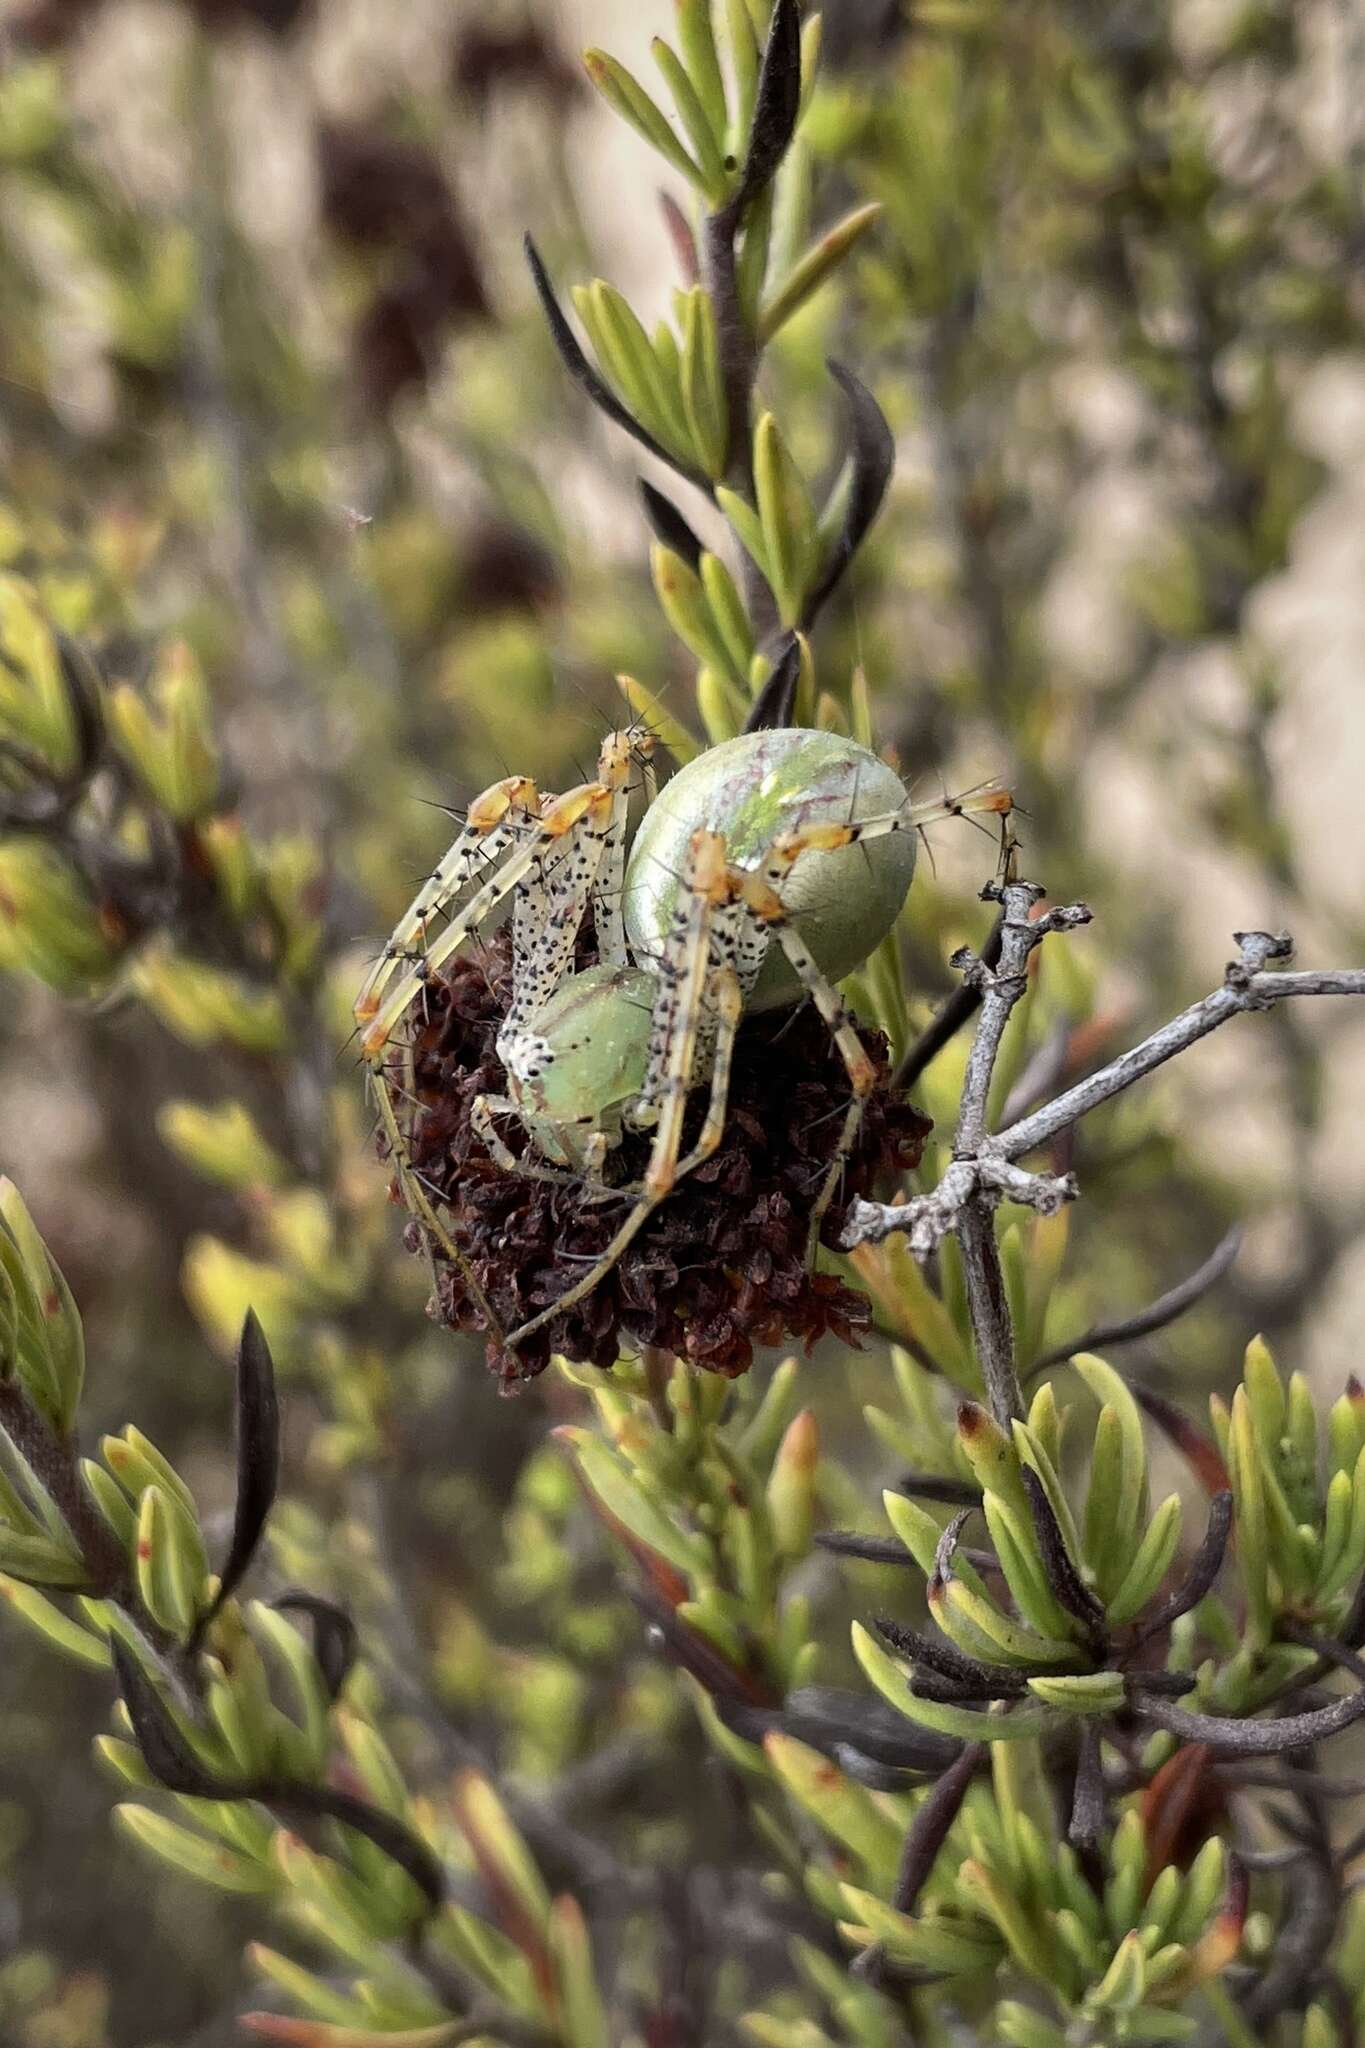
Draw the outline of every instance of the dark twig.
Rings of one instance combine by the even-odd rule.
[[[1002,936],[999,963],[993,970],[969,955],[954,962],[963,967],[966,978],[983,984],[982,1010],[967,1062],[954,1146],[954,1165],[978,1161],[987,1137],[988,1100],[1003,1037],[1012,1012],[1026,990],[1028,959],[1047,933],[1088,921],[1090,912],[1080,905],[1033,916],[1044,891],[1032,882],[1011,880],[989,885],[982,895],[1002,905]],[[1016,1370],[1012,1326],[994,1227],[997,1191],[989,1188],[978,1173],[964,1194],[955,1228],[961,1254],[974,1342],[991,1408],[997,1423],[1006,1428],[1024,1412]],[[1052,1182],[1045,1194],[1037,1176],[1039,1206],[1055,1207],[1072,1192],[1067,1182]],[[1021,1186],[1015,1198],[1029,1198]]]
[[[543,261],[530,234],[525,235],[523,244],[526,258],[556,349],[566,370],[594,405],[655,457],[709,497],[713,494],[709,480],[699,471],[673,457],[635,416],[622,404],[589,361],[579,343],[557,297]]]
[[[907,1050],[894,1073],[892,1085],[897,1089],[908,1090],[937,1056],[978,1011],[982,998],[980,986],[965,981],[944,1000],[929,1023]],[[983,966],[993,969],[999,961],[1004,922],[1002,914],[997,919],[978,956]]]
[[[845,368],[831,359],[827,367],[842,389],[849,410],[852,472],[852,484],[842,528],[832,548],[820,580],[806,597],[801,624],[807,632],[846,572],[881,507],[894,467],[894,438],[888,423],[867,388]]]
[[[980,1485],[947,1475],[924,1473],[913,1471],[902,1474],[895,1482],[893,1490],[914,1499],[929,1500],[952,1506],[971,1506],[979,1504],[981,1497]]]
[[[1084,1581],[1070,1553],[1047,1492],[1038,1476],[1029,1466],[1021,1464],[1020,1477],[1027,1495],[1042,1562],[1049,1586],[1060,1605],[1080,1623],[1094,1652],[1102,1655],[1107,1639],[1105,1611],[1101,1603]]]
[[[1208,1744],[1217,1754],[1229,1756],[1267,1756],[1302,1749],[1346,1729],[1365,1716],[1365,1685],[1358,1691],[1327,1706],[1293,1715],[1258,1720],[1223,1717],[1190,1711],[1145,1691],[1134,1697],[1133,1710],[1138,1718],[1175,1734],[1183,1742]]]
[[[703,549],[701,541],[689,523],[668,497],[643,476],[637,483],[644,511],[651,530],[659,541],[685,561],[694,574],[699,573]]]
[[[875,1626],[885,1641],[915,1666],[915,1688],[920,1689],[926,1672],[949,1682],[961,1696],[986,1699],[1024,1693],[1025,1683],[1020,1674],[980,1662],[968,1656],[945,1638],[933,1638],[890,1617],[876,1617]]]
[[[912,1915],[937,1858],[961,1810],[966,1794],[986,1755],[985,1745],[968,1743],[919,1804],[906,1835],[891,1903],[901,1914]],[[877,1983],[880,1978],[884,1951],[875,1943],[860,1953],[851,1967],[866,1981]]]
[[[1027,1372],[1025,1381],[1066,1361],[1077,1354],[1127,1344],[1171,1325],[1204,1297],[1223,1278],[1234,1263],[1242,1242],[1241,1226],[1233,1226],[1199,1267],[1145,1308],[1127,1317],[1095,1325],[1081,1335],[1034,1360]]]
[[[1243,2016],[1261,2030],[1281,2014],[1302,2005],[1307,1986],[1328,1953],[1336,1932],[1341,1899],[1336,1874],[1329,1856],[1310,1854],[1300,1857],[1292,1884],[1287,1888],[1288,1910],[1276,1938],[1267,1970],[1241,2003]]]
[[[828,1530],[817,1533],[815,1540],[818,1547],[833,1554],[873,1563],[914,1567],[915,1560],[897,1538],[884,1538],[847,1531]]]
[[[1134,1641],[1140,1643],[1163,1632],[1184,1614],[1199,1604],[1215,1583],[1225,1556],[1232,1525],[1234,1496],[1229,1489],[1215,1495],[1211,1503],[1205,1535],[1184,1579],[1164,1603],[1145,1620]]]
[[[914,1911],[937,1856],[959,1812],[973,1778],[977,1774],[987,1754],[984,1744],[967,1744],[955,1762],[945,1772],[917,1810],[903,1848],[892,1901],[897,1910],[908,1915]]]
[[[90,1578],[89,1592],[125,1603],[129,1596],[128,1562],[123,1548],[86,1489],[80,1471],[76,1443],[64,1437],[32,1406],[15,1380],[0,1380],[0,1426],[60,1513],[80,1551]]]
[[[1067,1839],[1087,1861],[1095,1856],[1103,1833],[1107,1811],[1107,1798],[1102,1766],[1099,1732],[1093,1720],[1081,1723]]]

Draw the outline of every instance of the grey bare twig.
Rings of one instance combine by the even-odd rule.
[[[950,1231],[957,1237],[961,1251],[975,1345],[993,1415],[1004,1428],[1024,1411],[1014,1360],[1013,1332],[994,1232],[993,1211],[1003,1196],[1052,1214],[1077,1192],[1070,1177],[1028,1173],[994,1150],[987,1134],[988,1100],[1002,1041],[1012,1011],[1026,989],[1029,956],[1050,932],[1073,929],[1089,921],[1090,911],[1078,903],[1034,915],[1044,892],[1038,884],[1013,879],[988,885],[982,899],[1000,903],[998,959],[994,965],[964,949],[951,962],[963,973],[965,987],[980,999],[980,1013],[967,1064],[954,1143],[954,1157],[935,1191],[902,1205],[856,1204],[843,1241],[848,1247],[904,1230],[917,1257],[927,1258]]]
[[[1279,1001],[1306,996],[1365,996],[1365,969],[1293,972],[1269,971],[1271,962],[1288,960],[1293,946],[1287,934],[1235,933],[1240,950],[1239,959],[1229,964],[1222,987],[1195,1003],[1138,1045],[1035,1112],[1003,1130],[991,1143],[1005,1158],[1016,1159],[1051,1140],[1112,1096],[1120,1093],[1237,1015],[1267,1009]]]
[[[1311,996],[1365,996],[1365,969],[1289,972],[1268,970],[1268,961],[1287,959],[1293,949],[1286,935],[1238,934],[1241,956],[1229,965],[1223,985],[1158,1029],[1139,1044],[1047,1104],[998,1133],[983,1136],[974,1150],[958,1144],[955,1157],[935,1190],[902,1204],[856,1203],[845,1230],[845,1247],[880,1240],[898,1231],[907,1235],[917,1256],[926,1257],[949,1230],[956,1230],[958,1216],[969,1198],[990,1193],[1046,1209],[1076,1192],[1071,1178],[1010,1171],[1016,1161],[1055,1138],[1092,1111],[1238,1015],[1266,1009],[1286,999]]]
[[[980,1016],[967,1064],[952,1160],[934,1189],[903,1203],[856,1202],[844,1231],[845,1249],[901,1233],[918,1259],[931,1257],[947,1234],[955,1235],[961,1251],[974,1339],[992,1410],[1004,1427],[1023,1412],[1009,1314],[994,1232],[993,1211],[1002,1198],[1051,1214],[1077,1193],[1074,1177],[1026,1170],[1016,1163],[1231,1019],[1300,996],[1365,995],[1365,969],[1289,972],[1282,968],[1293,952],[1288,934],[1236,933],[1239,955],[1226,969],[1223,984],[1115,1060],[996,1134],[987,1131],[988,1103],[1004,1032],[1027,983],[1029,956],[1048,933],[1072,930],[1090,920],[1085,905],[1061,906],[1035,916],[1043,890],[1035,883],[1011,880],[989,886],[982,896],[1002,903],[999,962],[994,966],[965,951],[953,957],[968,989],[981,993]],[[1124,1340],[1169,1322],[1217,1279],[1235,1254],[1236,1239],[1226,1240],[1203,1268],[1137,1318],[1090,1333],[1083,1342]]]
[[[961,1254],[974,1342],[992,1413],[1004,1429],[1024,1413],[1016,1368],[1011,1317],[994,1228],[994,1211],[1001,1191],[982,1176],[980,1161],[986,1139],[989,1096],[1002,1039],[1014,1008],[1026,990],[1029,957],[1048,933],[1086,923],[1091,913],[1082,905],[1059,907],[1036,917],[1034,912],[1044,893],[1039,884],[1009,880],[987,886],[986,899],[999,901],[1002,909],[1000,959],[994,969],[969,956],[953,960],[982,991],[981,1013],[968,1057],[954,1146],[956,1164],[976,1163],[973,1183],[963,1198],[955,1228]],[[1028,1176],[1002,1161],[1015,1199],[1026,1200],[1050,1214],[1074,1194],[1074,1183],[1048,1176]]]
[[[937,1056],[975,1014],[980,1007],[981,991],[970,982],[965,981],[942,1002],[929,1023],[906,1051],[894,1074],[894,1086],[908,1090]],[[998,963],[1003,930],[1003,917],[998,917],[978,956],[984,965],[992,968]]]

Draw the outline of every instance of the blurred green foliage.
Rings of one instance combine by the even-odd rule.
[[[1297,1745],[1276,1781],[1295,1825],[1276,1834],[1254,1765],[1219,1762],[1128,1710],[1150,1667],[1203,1716],[1317,1711],[1330,1696],[1305,1629],[1348,1640],[1365,1536],[1358,1392],[1278,1373],[1307,1347],[1361,1220],[1350,1187],[1211,1149],[1197,1103],[1162,1088],[1108,1105],[1079,1139],[1086,1200],[1070,1217],[1003,1212],[1000,1251],[1032,1407],[1011,1441],[985,1416],[955,1247],[922,1272],[898,1238],[852,1257],[880,1341],[760,1368],[733,1388],[652,1356],[548,1373],[519,1404],[498,1402],[473,1348],[424,1326],[422,1271],[402,1250],[345,1044],[363,965],[451,834],[444,810],[513,768],[563,787],[630,702],[679,759],[738,730],[790,627],[803,630],[797,715],[877,743],[915,784],[1003,774],[1021,798],[1029,871],[1096,906],[1095,934],[1043,954],[998,1068],[995,1109],[1075,1077],[1202,988],[1180,937],[1186,858],[1227,861],[1254,921],[1305,926],[1326,958],[1360,957],[1360,912],[1311,900],[1306,826],[1283,798],[1276,749],[1306,700],[1252,623],[1329,483],[1296,424],[1313,372],[1360,349],[1361,157],[1304,112],[1318,45],[1295,5],[844,4],[802,24],[799,127],[746,193],[769,0],[660,0],[652,70],[594,51],[581,73],[545,8],[393,19],[385,8],[15,0],[0,39],[0,1112],[12,1189],[0,1207],[0,1567],[10,1608],[0,1722],[0,2026],[24,2048],[226,2043],[246,2005],[266,2039],[331,2042],[947,2044],[959,2026],[1027,2048],[1187,2038],[1343,2048],[1365,2022],[1365,1955],[1350,1837]],[[952,984],[952,949],[983,942],[992,847],[942,834],[894,936],[851,985],[900,1054]],[[1228,1394],[1174,1476],[1112,1364],[1046,1362],[1178,1279],[1233,1220],[1262,1220],[1270,1249],[1136,1354],[1146,1388]],[[229,1376],[249,1309],[281,1379],[284,1481],[252,1599],[213,1600],[250,1487],[231,1469]],[[1257,1025],[1258,1086],[1296,1163],[1329,1131],[1323,1041],[1284,1004]],[[883,514],[824,601],[858,485],[858,420],[831,356],[868,388],[893,432],[899,465]],[[567,380],[517,248],[527,223],[582,330],[581,359],[657,452],[643,454]],[[1225,1480],[1237,1533],[1217,1589],[1143,1639],[1185,1572]],[[1168,783],[1189,842],[1168,859],[1111,831],[1115,762],[1159,818]],[[959,1038],[924,1073],[927,1187],[944,1167],[966,1051]],[[734,370],[702,225],[743,194],[730,246],[746,361]],[[656,152],[618,169],[593,88]],[[947,1531],[954,1503],[981,1507],[998,1568]],[[1103,602],[1059,634],[1058,604],[1086,568]],[[634,486],[644,469],[685,523],[651,531]],[[942,1698],[915,1661],[926,1635],[960,1661]],[[1058,1605],[1056,1542],[1096,1611]],[[97,1734],[122,1824],[82,1752]],[[111,1734],[109,1643],[128,1657]]]

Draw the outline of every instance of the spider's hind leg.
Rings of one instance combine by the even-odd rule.
[[[389,1155],[404,1203],[459,1272],[464,1287],[482,1316],[489,1338],[501,1348],[507,1343],[505,1329],[466,1256],[440,1218],[413,1159],[399,1123],[386,1063],[370,1064],[369,1084],[389,1148]],[[428,1247],[428,1258],[435,1284],[435,1266]],[[411,1046],[404,1049],[410,1069]]]

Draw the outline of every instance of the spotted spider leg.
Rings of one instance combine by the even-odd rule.
[[[651,731],[635,727],[607,737],[599,761],[599,778],[617,788],[608,847],[592,889],[592,904],[599,959],[606,966],[623,967],[629,964],[623,917],[627,822],[630,793],[629,768],[635,760],[641,765],[646,809],[653,802],[658,788],[653,759],[656,743]]]
[[[629,803],[629,771],[640,744],[634,732],[609,735],[599,755],[600,785],[610,802],[589,812],[578,832],[549,848],[517,885],[514,918],[514,993],[498,1034],[497,1050],[508,1070],[521,1078],[545,1049],[534,1030],[535,1014],[573,970],[576,942],[590,905],[604,965],[622,966],[627,959],[620,907]],[[517,1160],[494,1130],[493,1114],[522,1114],[512,1099],[480,1097],[471,1106],[471,1120],[501,1170],[521,1172],[531,1177],[580,1185],[583,1175],[541,1162]],[[583,1167],[589,1182],[599,1180],[609,1144],[601,1132],[590,1137]]]
[[[731,874],[724,861],[724,843],[719,834],[701,831],[692,839],[677,914],[659,965],[659,989],[651,1038],[651,1066],[663,1070],[647,1076],[644,1094],[658,1115],[648,1166],[626,1218],[598,1260],[564,1294],[507,1338],[510,1350],[591,1292],[613,1269],[650,1216],[680,1180],[715,1152],[723,1134],[734,1045],[743,1011],[743,995],[734,965],[716,963],[713,954],[713,922],[732,900]],[[714,1033],[709,1104],[694,1150],[680,1158],[683,1124],[689,1090],[697,1076],[699,1045],[708,1028]]]
[[[898,832],[920,832],[925,826],[950,818],[980,815],[1007,817],[1014,808],[1012,794],[998,782],[987,782],[961,794],[921,804],[906,804],[894,811],[877,814],[856,821],[803,823],[774,837],[768,856],[752,872],[765,873],[774,857],[779,861],[780,873],[783,877],[796,857],[806,850],[831,851]]]
[[[600,750],[598,782],[589,786],[600,795],[583,815],[579,829],[544,847],[540,857],[518,883],[514,927],[514,976],[512,1000],[498,1035],[499,1054],[508,1066],[515,1064],[517,1037],[572,970],[577,940],[589,908],[611,928],[604,941],[602,922],[597,925],[599,952],[605,964],[617,966],[626,964],[619,883],[609,910],[604,899],[614,873],[623,873],[633,741],[630,733],[610,734]],[[541,807],[547,817],[553,805]]]
[[[365,1025],[376,1015],[383,993],[399,965],[421,957],[428,922],[447,908],[482,868],[499,856],[538,817],[543,803],[531,779],[514,775],[490,786],[470,803],[463,830],[417,892],[363,984],[354,1009],[358,1023]]]
[[[626,1119],[634,1129],[657,1127],[666,1103],[671,1051],[678,1027],[680,1003],[690,949],[699,942],[684,893],[683,905],[654,968],[659,992],[654,1005],[640,1094]],[[740,960],[744,929],[738,904],[730,900],[712,901],[704,939],[710,974],[733,973],[743,1002],[752,988],[762,957],[750,967],[747,957]],[[720,1018],[709,982],[704,983],[689,1071],[688,1088],[710,1075]]]
[[[420,954],[381,1003],[369,984],[362,998],[370,1015],[361,1043],[392,1163],[405,1199],[458,1270],[494,1341],[505,1342],[503,1326],[464,1253],[441,1221],[414,1166],[394,1108],[394,1087],[388,1069],[394,1032],[436,971],[514,888],[547,849],[564,842],[586,817],[598,816],[610,802],[610,791],[591,783],[540,806],[540,816],[521,824],[509,858],[469,899],[429,952]],[[404,1047],[409,1092],[412,1086],[410,1043]],[[425,900],[425,915],[434,915],[439,907],[430,896]]]
[[[417,1215],[460,1273],[466,1290],[483,1317],[486,1330],[494,1342],[501,1346],[507,1341],[503,1325],[480,1283],[471,1264],[442,1222],[412,1162],[394,1110],[392,1094],[381,1070],[372,1075],[373,1091],[381,1124],[389,1146],[391,1160],[405,1203]]]
[[[508,856],[489,879],[469,897],[438,939],[411,965],[381,1002],[367,1004],[368,1024],[362,1038],[362,1054],[371,1065],[382,1062],[384,1050],[394,1030],[434,974],[449,960],[556,842],[563,841],[587,822],[590,828],[599,827],[609,813],[612,793],[599,783],[589,783],[559,796],[518,834]]]

